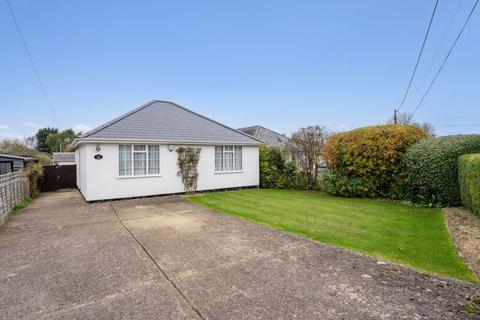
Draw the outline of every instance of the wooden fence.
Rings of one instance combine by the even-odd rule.
[[[17,204],[25,198],[30,196],[29,180],[22,172],[18,171],[0,175],[0,225],[5,221],[12,210],[15,206]]]

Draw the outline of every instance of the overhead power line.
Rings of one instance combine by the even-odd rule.
[[[467,18],[460,31],[452,45],[449,50],[442,63],[435,76],[432,80],[425,93],[415,108],[412,114],[413,115],[415,114],[422,104],[426,96],[427,96],[436,80],[443,69],[448,59],[465,29],[478,4],[480,0],[476,0],[476,1],[471,10]]]
[[[436,0],[430,20],[428,26],[427,30],[425,34],[421,48],[413,71],[408,85],[399,107],[397,110],[399,111],[403,106],[410,89],[420,61],[429,34],[436,11],[439,1],[440,0]]]
[[[452,26],[464,1],[465,0],[460,0],[453,15],[445,32],[434,54],[431,59],[427,68],[420,81],[418,86],[413,95],[416,96],[417,94],[420,90],[422,84],[423,84],[427,77],[432,67],[435,60],[440,52],[440,50],[449,33]]]
[[[12,17],[20,38],[22,42],[30,62],[37,79],[42,91],[46,101],[49,107],[54,119],[57,126],[60,126],[59,122],[56,115],[53,107],[41,78],[35,64],[29,49],[20,27],[13,9],[9,1],[10,0],[5,0],[9,9],[10,13]]]

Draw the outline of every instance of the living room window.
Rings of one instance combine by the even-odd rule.
[[[160,175],[160,166],[159,145],[136,145],[119,145],[119,176],[137,176]]]

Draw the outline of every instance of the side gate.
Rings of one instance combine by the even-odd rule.
[[[40,187],[41,191],[55,191],[59,189],[66,188],[76,188],[76,165],[49,165],[44,167],[44,173],[41,182]]]

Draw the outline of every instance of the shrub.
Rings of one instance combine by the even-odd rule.
[[[466,155],[459,156],[459,165],[458,169],[459,185],[460,194],[463,206],[469,209],[474,213],[480,216],[480,154],[470,154]]]
[[[324,148],[324,157],[331,169],[322,179],[322,188],[331,193],[347,196],[376,197],[398,197],[398,190],[404,176],[404,171],[401,164],[401,157],[409,146],[427,137],[425,131],[415,126],[409,125],[381,125],[359,128],[351,131],[335,134],[329,138]]]
[[[336,172],[330,169],[328,169],[320,173],[319,181],[322,191],[335,195],[339,196],[348,197],[361,197],[365,196],[368,192],[369,187],[368,187],[363,179],[359,177],[349,177],[339,172]]]
[[[40,193],[40,191],[38,185],[38,179],[42,177],[43,175],[43,171],[44,169],[42,164],[38,163],[33,163],[33,162],[27,164],[24,169],[24,174],[28,177],[30,186],[30,193],[32,198],[33,198],[37,197]]]
[[[262,146],[260,149],[259,161],[260,169],[260,186],[264,188],[294,188],[296,185],[297,174],[295,164],[292,162],[287,161],[287,157],[285,153],[282,149],[268,146]]]
[[[410,147],[403,157],[402,162],[406,170],[406,179],[405,184],[406,198],[412,201],[425,204],[432,206],[454,206],[461,205],[461,201],[458,183],[458,168],[459,156],[470,153],[480,152],[480,135],[458,135],[454,136],[445,136],[422,141]]]

